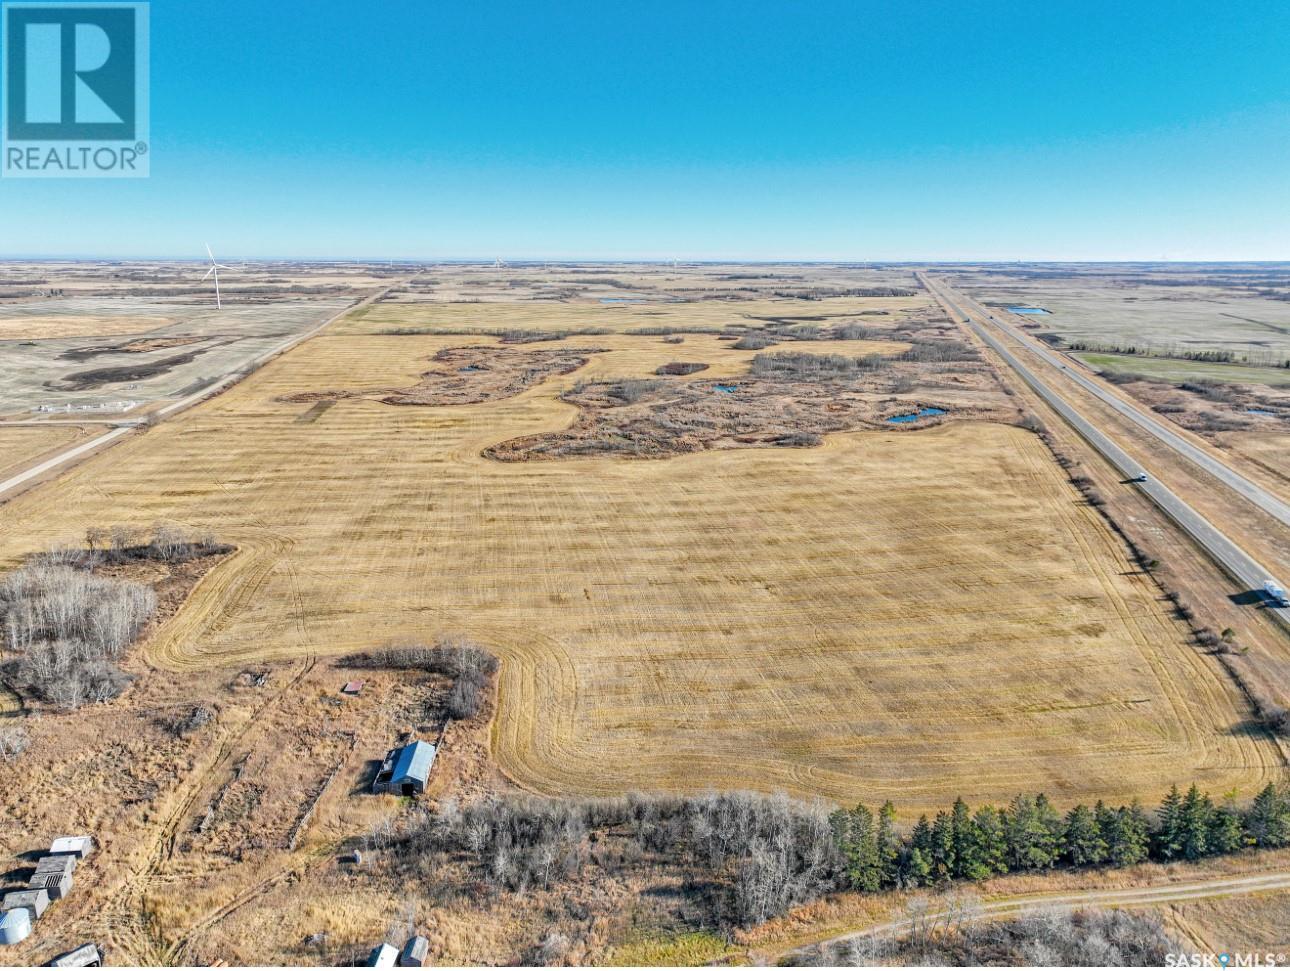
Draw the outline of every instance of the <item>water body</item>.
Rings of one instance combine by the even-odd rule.
[[[732,394],[738,391],[738,385],[718,384],[714,386],[714,390],[721,393]]]
[[[1276,417],[1276,413],[1268,410],[1256,408],[1247,408],[1245,413],[1262,417]]]
[[[634,304],[642,304],[648,301],[643,298],[632,298],[611,297],[607,298],[600,298],[601,304],[613,304],[617,303]]]
[[[1029,315],[1048,315],[1051,313],[1044,308],[1034,307],[1008,307],[1009,312],[1016,314]]]
[[[933,407],[920,409],[917,413],[912,413],[890,417],[886,421],[890,423],[909,423],[914,422],[921,418],[941,415],[946,414],[946,410]]]

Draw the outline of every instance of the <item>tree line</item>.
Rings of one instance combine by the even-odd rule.
[[[845,884],[852,890],[875,891],[887,888],[929,886],[957,880],[980,880],[1012,872],[1088,866],[1123,867],[1150,860],[1166,862],[1233,853],[1246,848],[1290,847],[1290,790],[1283,792],[1269,783],[1244,810],[1232,804],[1217,805],[1194,785],[1182,794],[1175,785],[1152,815],[1138,801],[1117,807],[1080,804],[1061,814],[1044,795],[1017,795],[1005,809],[988,805],[972,810],[961,797],[931,818],[924,814],[908,832],[898,832],[892,802],[885,803],[876,814],[866,806],[837,810],[828,817],[834,842],[844,862]]]

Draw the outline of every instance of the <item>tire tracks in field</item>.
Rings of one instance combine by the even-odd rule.
[[[119,915],[127,926],[133,926],[136,943],[135,958],[146,958],[156,964],[165,964],[167,955],[147,905],[148,890],[162,868],[173,859],[180,829],[211,781],[227,766],[243,739],[259,725],[261,717],[272,708],[313,670],[317,659],[310,654],[302,663],[299,669],[280,689],[261,701],[240,726],[224,738],[207,766],[193,772],[185,782],[185,792],[180,796],[178,805],[168,812],[160,827],[152,837],[144,859],[113,897],[118,903],[108,909],[107,920]]]

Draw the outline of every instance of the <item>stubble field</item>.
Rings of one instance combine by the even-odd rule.
[[[508,465],[480,457],[487,444],[568,426],[576,411],[556,398],[579,378],[647,376],[669,360],[705,361],[712,379],[740,375],[753,355],[707,335],[688,335],[682,349],[627,331],[645,324],[639,311],[565,314],[563,306],[452,305],[450,325],[480,329],[511,326],[579,327],[589,320],[616,333],[568,338],[568,343],[603,348],[585,368],[502,401],[451,407],[400,407],[354,398],[301,422],[310,406],[277,399],[319,389],[409,386],[438,350],[494,340],[447,335],[383,336],[404,308],[386,304],[329,330],[216,399],[119,446],[6,506],[0,564],[80,533],[88,525],[169,521],[212,531],[240,549],[201,582],[185,608],[144,649],[150,664],[181,672],[367,649],[393,637],[461,632],[482,641],[504,659],[492,756],[519,785],[550,793],[747,787],[843,800],[893,798],[905,807],[1005,797],[1022,788],[1088,798],[1146,796],[1192,778],[1214,790],[1251,786],[1277,772],[1279,754],[1261,734],[1244,730],[1245,706],[1213,661],[1194,650],[1102,521],[1080,499],[1036,436],[1011,425],[962,422],[926,430],[829,435],[823,448],[726,450],[649,462],[600,457]],[[414,327],[441,322],[443,312],[413,306],[404,318]],[[854,313],[873,302],[831,301],[829,306]],[[892,348],[848,341],[855,354]],[[711,318],[731,311],[703,304]]]

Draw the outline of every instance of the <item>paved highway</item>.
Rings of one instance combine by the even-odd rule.
[[[1182,435],[1116,394],[1101,383],[1070,367],[1063,358],[1032,339],[1003,319],[983,310],[976,304],[977,310],[1036,354],[1055,367],[1065,370],[1069,378],[1186,458],[1277,519],[1286,526],[1290,526],[1290,505],[1273,495]],[[971,300],[957,294],[962,304],[974,304]],[[944,291],[944,284],[936,284]]]
[[[1147,478],[1136,485],[1246,590],[1261,590],[1266,580],[1275,578],[1270,572],[1159,481],[1145,468],[1078,412],[1051,387],[1042,380],[995,336],[973,319],[971,314],[949,295],[954,292],[920,275],[919,279],[957,320],[963,321],[1005,361],[1038,394],[1127,479]],[[1286,629],[1290,630],[1290,608],[1264,606]]]

